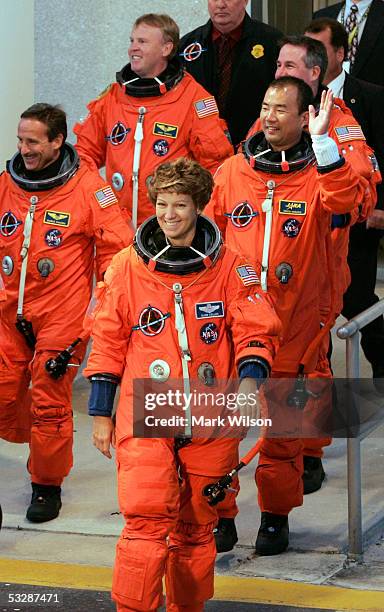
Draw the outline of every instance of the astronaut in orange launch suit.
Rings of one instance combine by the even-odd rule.
[[[30,442],[28,467],[31,477],[33,493],[27,516],[30,521],[41,522],[57,517],[61,506],[61,483],[72,467],[73,420],[71,403],[72,383],[85,352],[86,340],[83,330],[83,321],[91,296],[95,262],[100,280],[114,254],[130,243],[132,232],[123,218],[111,187],[81,163],[75,149],[65,141],[67,130],[65,113],[59,108],[40,103],[32,106],[23,113],[18,128],[19,152],[8,162],[7,169],[0,177],[0,258],[4,289],[0,300],[0,437],[11,442]]]
[[[242,152],[223,163],[215,177],[215,188],[206,212],[219,224],[229,247],[250,258],[260,276],[261,289],[270,293],[283,326],[281,344],[274,362],[272,376],[287,378],[298,375],[306,377],[331,377],[322,339],[334,313],[334,290],[330,281],[326,287],[322,282],[325,271],[333,270],[329,255],[331,213],[345,213],[365,202],[379,176],[371,163],[366,176],[348,162],[348,158],[340,155],[336,142],[327,135],[332,108],[332,94],[323,92],[318,117],[312,105],[309,115],[309,135],[302,130],[308,123],[308,107],[313,97],[308,85],[295,77],[283,77],[271,83],[264,100],[260,119],[262,130],[246,140]],[[278,554],[288,547],[288,514],[292,508],[302,504],[302,439],[279,440],[275,438],[264,440],[256,475],[262,518],[255,549],[260,554]],[[280,397],[280,403],[286,403],[288,397]],[[322,400],[309,399],[315,405]]]
[[[334,228],[331,234],[333,255],[337,272],[334,279],[334,318],[340,314],[343,302],[343,296],[350,282],[350,273],[347,261],[349,234],[349,228],[353,223],[362,221],[367,218],[374,208],[377,200],[375,186],[380,180],[380,175],[378,171],[372,173],[372,164],[376,163],[373,150],[369,147],[361,128],[350,110],[341,98],[334,98],[334,104],[331,112],[328,133],[337,143],[340,154],[348,160],[356,171],[360,173],[371,182],[366,199],[346,215],[335,215],[332,222]],[[279,56],[277,61],[276,78],[284,76],[295,76],[302,79],[311,87],[315,100],[315,109],[319,105],[322,92],[325,88],[322,84],[327,65],[327,53],[321,42],[306,36],[287,36],[282,41]],[[247,139],[261,128],[260,117],[248,132]],[[314,449],[308,449],[308,455],[315,455]]]
[[[147,182],[157,166],[162,162],[184,156],[197,160],[202,166],[213,172],[228,157],[233,154],[233,147],[229,141],[225,122],[220,119],[215,99],[190,75],[184,71],[176,54],[179,41],[179,27],[168,15],[149,14],[138,18],[133,26],[128,54],[130,61],[117,75],[117,81],[88,106],[89,113],[85,120],[76,124],[74,130],[77,137],[76,147],[81,158],[96,169],[105,165],[107,180],[111,182],[122,209],[131,219],[135,228],[147,218],[154,214],[154,208],[147,196]]]
[[[156,217],[149,218],[137,231],[134,244],[114,257],[105,277],[95,314],[92,334],[93,346],[84,374],[93,382],[88,412],[94,416],[94,445],[110,458],[110,444],[115,438],[120,508],[126,522],[118,544],[112,592],[119,611],[155,612],[162,604],[162,575],[166,574],[167,611],[172,612],[197,612],[203,610],[204,602],[213,596],[214,563],[216,554],[213,531],[217,519],[215,510],[202,495],[202,488],[237,464],[238,439],[194,437],[193,426],[184,438],[134,438],[135,401],[133,397],[135,378],[153,380],[152,390],[162,392],[172,379],[191,389],[207,368],[211,372],[203,385],[240,376],[241,382],[256,389],[256,378],[267,376],[274,356],[280,323],[269,303],[269,296],[263,297],[255,289],[257,278],[253,269],[246,261],[224,247],[217,226],[201,213],[210,196],[213,183],[210,173],[194,161],[182,158],[160,165],[149,187],[151,199],[156,207]],[[111,416],[114,391],[121,380],[121,387],[115,430]]]

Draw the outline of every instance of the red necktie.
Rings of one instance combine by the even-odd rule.
[[[218,40],[217,52],[219,83],[217,102],[220,116],[224,116],[225,105],[231,79],[232,59],[232,46],[229,38],[223,35],[222,34]]]

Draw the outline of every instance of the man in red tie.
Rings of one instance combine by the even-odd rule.
[[[185,35],[180,41],[180,56],[184,61],[186,70],[206,89],[215,96],[221,117],[226,120],[233,143],[235,147],[244,139],[249,128],[259,115],[264,94],[269,84],[274,79],[275,65],[278,54],[277,43],[282,34],[270,26],[250,18],[246,11],[248,0],[208,0],[208,10],[210,18],[208,22]]]

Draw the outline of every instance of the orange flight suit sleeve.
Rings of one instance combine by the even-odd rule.
[[[225,200],[221,193],[222,191],[222,175],[221,170],[219,167],[215,174],[214,179],[215,184],[211,196],[211,198],[204,210],[204,214],[213,219],[219,228],[225,242],[227,223],[227,219],[224,215],[223,203]]]
[[[360,126],[342,100],[336,99],[337,105],[333,110],[331,116],[331,123],[329,129],[329,134],[334,140],[338,146],[340,155],[344,157],[351,165],[356,174],[367,180],[365,197],[354,205],[359,207],[359,220],[361,221],[371,214],[376,205],[377,199],[376,185],[381,182],[381,176],[373,151],[366,141]],[[350,132],[349,136],[344,135],[346,130]],[[357,135],[353,139],[353,133]],[[347,136],[348,140],[344,140]]]
[[[226,134],[230,134],[224,121],[220,119],[218,113],[202,118],[198,117],[196,109],[193,107],[193,117],[191,122],[190,149],[193,156],[203,167],[214,173],[224,160],[234,154],[233,147]]]
[[[320,190],[320,199],[323,206],[329,211],[333,213],[343,213],[351,211],[362,204],[369,193],[369,181],[365,178],[346,160],[343,165],[328,172],[322,171],[321,167],[318,167],[318,178]]]
[[[92,350],[88,360],[87,366],[84,371],[84,376],[88,377],[95,373],[106,372],[121,378],[123,374],[128,343],[130,338],[132,324],[128,304],[128,297],[121,268],[121,264],[125,251],[114,257],[104,276],[104,282],[98,284],[98,303],[95,308],[92,327],[92,335],[93,341]]]
[[[105,164],[106,158],[107,142],[105,138],[106,128],[104,124],[105,110],[105,106],[108,102],[108,96],[103,96],[90,102],[87,106],[89,112],[87,117],[81,122],[76,123],[73,130],[77,137],[76,148],[80,157],[87,166],[94,170],[102,168]]]
[[[248,357],[260,357],[266,360],[271,368],[279,343],[279,335],[281,331],[281,323],[272,305],[272,301],[268,295],[262,292],[258,284],[245,289],[236,269],[243,266],[250,266],[249,261],[237,258],[228,279],[229,300],[228,313],[228,324],[231,330],[235,351],[235,360],[237,364]]]
[[[102,181],[97,174],[91,173],[95,180],[93,192],[88,196],[89,200],[91,220],[90,223],[90,230],[94,237],[96,250],[96,260],[97,280],[101,279],[112,259],[115,254],[129,245],[133,239],[133,231],[130,225],[124,220],[117,200],[110,186]],[[105,198],[100,204],[98,197]]]

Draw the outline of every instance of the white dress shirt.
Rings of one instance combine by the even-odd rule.
[[[343,92],[345,80],[345,74],[346,76],[345,70],[342,70],[340,74],[337,77],[327,84],[327,86],[333,93],[334,97],[337,97],[343,99]]]

